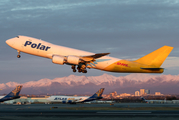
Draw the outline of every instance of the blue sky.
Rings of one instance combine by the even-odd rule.
[[[5,83],[10,81],[21,82],[22,83],[33,80],[38,80],[44,78],[52,78],[68,76],[72,74],[78,75],[95,76],[101,75],[107,72],[89,69],[87,74],[77,73],[73,73],[70,66],[64,65],[64,66],[53,64],[50,59],[42,58],[22,53],[20,59],[16,58],[17,52],[13,49],[6,45],[5,41],[18,35],[23,35],[41,39],[52,43],[60,45],[83,50],[95,53],[100,53],[111,52],[110,56],[125,59],[137,59],[165,45],[174,46],[173,50],[162,66],[166,68],[164,74],[178,75],[179,67],[179,22],[179,0],[158,0],[156,1],[146,0],[71,0],[5,0],[1,0],[0,3],[0,45],[0,83]],[[128,74],[114,73],[107,73],[116,76],[126,75]]]

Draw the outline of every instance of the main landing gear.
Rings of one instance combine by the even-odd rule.
[[[83,72],[81,73],[87,73],[86,66],[87,65],[81,64],[83,65],[78,65],[77,69],[79,73]],[[76,73],[76,66],[75,65],[71,65],[73,66],[71,67],[74,73],[75,71]]]
[[[73,67],[71,67],[74,73],[75,71],[76,73],[76,68],[75,67],[77,66],[73,65],[71,66]]]
[[[17,58],[18,58],[22,57],[20,55],[20,51],[16,51],[18,52]]]

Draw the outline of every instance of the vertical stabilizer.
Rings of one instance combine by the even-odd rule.
[[[95,94],[81,102],[87,102],[95,100],[98,100],[104,98],[102,96],[104,89],[105,88],[101,88],[100,90],[95,93]]]
[[[18,85],[16,88],[7,95],[4,97],[10,97],[19,96],[19,94],[22,88],[22,85]]]
[[[143,97],[141,97],[142,101],[146,101],[147,100]]]
[[[16,88],[7,95],[0,99],[0,102],[4,102],[4,101],[16,99],[20,98],[19,94],[21,90],[22,86],[23,85],[18,85]]]
[[[147,55],[133,62],[142,63],[140,64],[150,65],[156,67],[160,67],[170,53],[172,51],[173,47],[168,46],[164,46],[156,50],[151,53],[150,53]]]
[[[102,96],[104,89],[105,88],[101,88],[100,90],[95,93],[95,94],[90,97],[91,98],[97,98],[102,97]]]

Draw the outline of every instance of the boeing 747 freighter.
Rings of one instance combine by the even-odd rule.
[[[111,72],[132,73],[163,73],[164,69],[160,67],[164,61],[170,53],[172,51],[173,47],[168,46],[164,46],[147,55],[143,57],[133,61],[125,60],[107,56],[110,53],[93,53],[75,49],[70,48],[53,44],[42,40],[30,37],[24,36],[17,36],[17,37],[7,40],[6,43],[11,47],[15,49],[18,53],[17,57],[20,58],[20,52],[22,52],[33,55],[51,59],[53,63],[61,65],[70,65],[73,71],[75,73],[77,68],[78,72],[87,73],[86,67],[87,68],[92,68]]]

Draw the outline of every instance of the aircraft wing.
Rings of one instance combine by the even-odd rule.
[[[98,53],[93,55],[87,56],[80,56],[80,60],[81,59],[87,62],[94,61],[95,61],[95,59],[105,56],[111,53]]]

